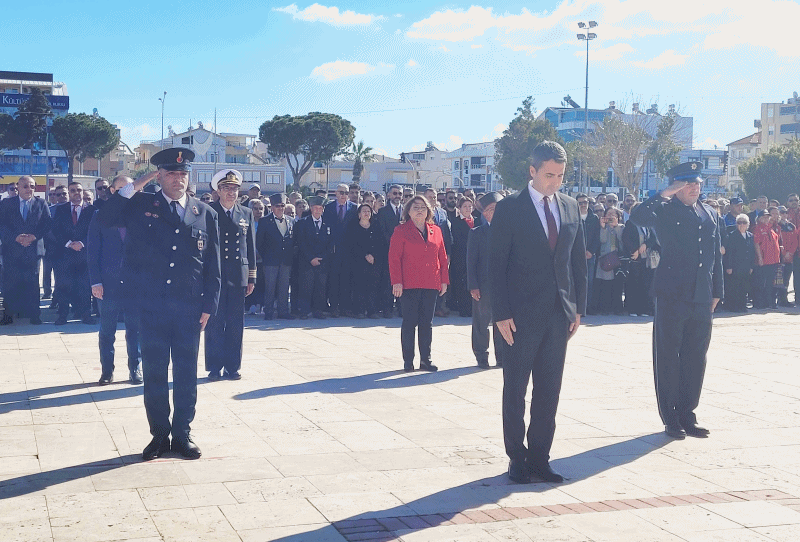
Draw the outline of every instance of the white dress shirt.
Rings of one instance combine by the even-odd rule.
[[[531,183],[528,183],[528,187],[529,193],[540,219],[545,234],[547,237],[549,231],[543,202],[544,195],[534,188]],[[560,232],[560,214],[555,194],[550,196],[549,197],[549,205],[555,221],[557,232]]]
[[[133,183],[128,183],[117,192],[122,196],[128,199],[132,198],[137,191],[135,188]],[[176,207],[178,214],[182,221],[185,213],[188,197],[186,193],[178,200],[173,200],[178,202]],[[171,212],[171,205],[172,199],[168,197],[161,191],[162,195],[170,208],[169,212]]]

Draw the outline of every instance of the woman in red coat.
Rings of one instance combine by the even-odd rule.
[[[401,343],[405,372],[413,371],[415,327],[419,329],[418,342],[421,360],[420,370],[436,371],[437,367],[431,363],[432,320],[434,316],[436,297],[445,293],[449,282],[446,253],[441,230],[433,224],[433,212],[427,200],[421,196],[415,196],[405,204],[402,215],[402,223],[396,227],[390,241],[389,266],[393,295],[400,299],[402,312]]]

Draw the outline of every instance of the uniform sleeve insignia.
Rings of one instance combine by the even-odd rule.
[[[154,213],[153,215],[152,213],[152,217],[155,218],[159,218],[159,215]]]
[[[197,206],[193,206],[192,209],[192,210],[195,215],[199,215],[200,214],[198,209]]]
[[[202,251],[204,248],[204,240],[201,238],[200,237],[197,241],[198,250]]]
[[[149,217],[153,215],[149,212],[145,212],[145,216]]]
[[[156,207],[158,207],[160,204],[158,200],[154,200],[153,202],[153,206]]]

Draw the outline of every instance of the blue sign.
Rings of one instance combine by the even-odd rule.
[[[68,165],[68,160],[64,157],[49,156],[45,157],[43,153],[42,155],[33,156],[33,174],[37,175],[67,173]],[[24,156],[4,155],[0,157],[0,174],[7,174],[26,175],[31,174],[31,156]]]
[[[30,98],[30,94],[16,94],[2,93],[0,96],[0,108],[11,107],[18,107]],[[46,96],[51,107],[56,110],[69,110],[69,96],[55,96],[49,95]]]

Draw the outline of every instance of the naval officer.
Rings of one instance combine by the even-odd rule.
[[[122,188],[110,198],[98,213],[98,219],[105,227],[126,227],[123,280],[138,301],[141,318],[141,348],[144,382],[144,401],[152,439],[142,453],[143,460],[151,460],[171,450],[186,458],[197,459],[202,453],[190,434],[190,424],[195,416],[197,365],[200,335],[211,315],[216,313],[220,290],[220,267],[217,213],[207,205],[186,193],[193,152],[185,148],[164,149],[152,156],[151,162],[157,170]],[[170,422],[168,370],[171,357],[172,363],[174,412]],[[155,176],[162,189],[154,194],[141,191]]]
[[[210,204],[211,208],[217,212],[220,238],[221,286],[218,311],[210,317],[205,336],[205,366],[210,381],[217,381],[222,377],[234,380],[241,380],[241,368],[245,297],[253,292],[256,279],[255,237],[252,210],[237,202],[243,174],[234,169],[224,169],[214,174],[210,187],[219,194],[219,200]]]
[[[723,293],[723,275],[720,249],[721,235],[716,211],[699,201],[702,163],[686,162],[668,170],[670,185],[634,209],[630,218],[637,226],[654,228],[661,246],[661,260],[656,270],[653,287],[656,300],[653,341],[653,358],[656,393],[659,412],[667,435],[681,440],[686,436],[707,437],[710,431],[698,425],[694,411],[699,404],[712,328],[712,314]]]

